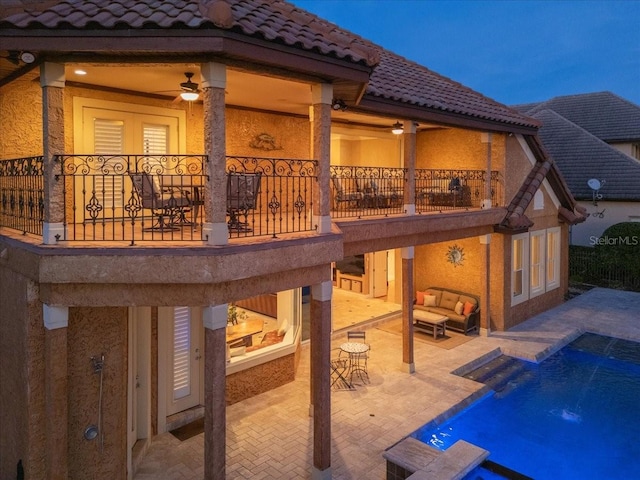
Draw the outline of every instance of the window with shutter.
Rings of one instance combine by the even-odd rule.
[[[174,314],[173,351],[173,399],[178,400],[187,396],[191,393],[191,324],[190,311],[189,307],[174,307]]]

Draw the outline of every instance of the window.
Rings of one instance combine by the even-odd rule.
[[[546,282],[546,291],[548,291],[559,287],[560,283],[560,237],[561,235],[559,226],[547,230],[547,249]]]
[[[560,243],[561,233],[560,226],[548,229],[512,236],[512,276],[511,280],[512,288],[512,306],[559,287],[560,283],[560,258],[561,252]]]
[[[635,159],[640,160],[640,143],[633,143],[631,147],[631,154]]]
[[[528,279],[529,233],[513,236],[512,245],[512,300],[511,304],[515,305],[528,299]]]
[[[539,189],[535,192],[534,199],[534,210],[540,210],[544,209],[544,196],[543,192]]]
[[[545,239],[545,231],[540,231],[531,233],[530,238],[530,288],[531,298],[541,294],[545,291]]]

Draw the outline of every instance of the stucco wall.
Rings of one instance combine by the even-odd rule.
[[[487,165],[487,145],[481,141],[482,137],[481,132],[456,128],[445,128],[423,131],[418,133],[416,143],[417,168],[468,169],[485,170]],[[491,149],[491,170],[504,171],[505,159],[505,136],[501,134],[493,134]]]
[[[31,281],[19,274],[0,265],[0,453],[0,478],[16,478],[17,464],[21,459],[27,478],[45,478],[45,467],[44,356],[44,330],[41,312],[42,308],[37,300],[37,290]]]
[[[31,156],[42,155],[42,98],[41,89],[38,83],[34,81],[35,73],[26,77],[22,77],[11,84],[0,89],[0,159],[17,158]]]
[[[590,215],[585,222],[576,225],[571,228],[570,242],[572,245],[593,246],[598,242],[607,228],[620,222],[640,221],[640,202],[621,202],[599,201],[597,207],[591,202],[579,202],[579,204],[585,208]],[[640,196],[640,185],[638,191]],[[601,217],[596,214],[603,214]]]
[[[75,479],[84,479],[88,478],[105,479],[126,478],[126,462],[127,376],[127,307],[114,307],[112,308],[69,308],[68,344],[68,367],[69,379],[68,392],[69,412],[68,425],[69,453],[68,457],[69,477]],[[98,424],[98,411],[100,384],[100,375],[94,372],[91,360],[91,356],[98,356],[105,353],[105,360],[103,370],[103,390],[102,395],[104,448],[101,453],[98,439],[90,441],[84,439],[83,434],[86,427]]]
[[[415,266],[414,270],[415,278],[414,283],[417,290],[423,290],[431,286],[438,286],[467,292],[480,297],[481,287],[484,281],[484,262],[482,250],[484,246],[480,244],[478,237],[473,237],[459,240],[416,246],[415,251]],[[453,245],[461,246],[464,254],[462,264],[455,266],[447,260],[447,254]]]

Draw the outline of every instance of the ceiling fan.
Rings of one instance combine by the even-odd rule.
[[[192,72],[185,72],[186,81],[179,84],[180,88],[172,90],[157,91],[154,93],[172,93],[177,92],[178,94],[172,102],[176,103],[183,100],[191,102],[196,101],[199,97],[200,91],[198,87],[198,83],[193,82],[192,78],[195,74]]]

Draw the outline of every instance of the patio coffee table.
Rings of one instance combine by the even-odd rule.
[[[436,339],[440,332],[444,337],[446,334],[446,323],[449,319],[449,317],[443,315],[421,310],[413,310],[414,326],[418,329],[427,332],[433,330],[433,338]]]

